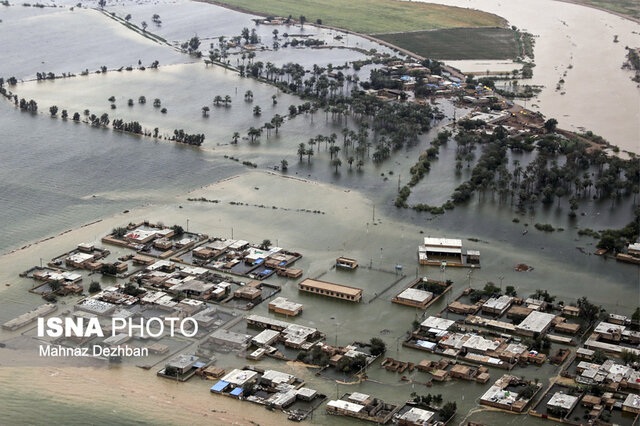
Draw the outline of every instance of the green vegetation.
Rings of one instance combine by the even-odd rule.
[[[455,402],[448,402],[443,405],[443,406],[439,411],[438,413],[441,420],[445,421],[445,422],[452,418],[455,414],[457,409],[457,406]]]
[[[523,399],[531,399],[537,392],[539,388],[537,385],[533,384],[528,384],[524,389],[517,393]]]
[[[371,354],[375,356],[382,354],[386,351],[386,345],[382,339],[373,337],[370,341],[370,346],[371,344],[370,350]]]
[[[511,29],[503,28],[453,28],[434,31],[419,31],[399,33],[376,34],[375,37],[425,57],[444,60],[481,59],[514,59],[522,54],[519,43],[520,33]]]
[[[101,287],[99,283],[100,282],[92,281],[89,287],[89,293],[96,293],[100,291],[101,291]]]
[[[640,19],[640,4],[635,0],[572,0],[576,3],[598,7],[610,11],[625,15],[636,19]]]
[[[600,231],[599,236],[600,236],[600,240],[596,246],[601,249],[611,250],[615,252],[621,252],[629,242],[636,241],[640,236],[640,208],[637,208],[635,212],[635,218],[627,225],[623,228],[618,230],[614,229],[608,229]]]
[[[429,409],[432,404],[438,405],[442,403],[443,399],[442,394],[437,394],[433,395],[431,394],[423,395],[419,395],[415,392],[411,393],[412,402],[416,404],[416,405],[425,409]]]
[[[309,351],[304,351],[297,354],[297,360],[311,365],[326,366],[329,362],[329,355],[323,351],[319,346],[315,346]]]
[[[352,358],[344,356],[338,362],[336,368],[340,371],[347,373],[357,373],[365,367],[366,367],[367,359],[365,355],[360,354]]]
[[[346,2],[339,0],[262,0],[258,2],[251,0],[217,0],[212,2],[266,15],[298,18],[303,16],[307,22],[316,22],[319,18],[324,25],[337,27],[366,34],[379,33],[388,33],[394,31],[415,31],[442,28],[469,27],[496,27],[505,25],[504,19],[495,15],[475,10],[426,3],[380,0],[353,0]]]
[[[551,232],[555,231],[555,228],[550,224],[546,224],[536,223],[534,226],[536,229],[542,231],[547,232]]]

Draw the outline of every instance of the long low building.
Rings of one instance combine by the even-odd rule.
[[[358,288],[311,279],[306,279],[301,282],[298,285],[299,290],[316,294],[354,302],[358,302],[362,299],[363,290]]]

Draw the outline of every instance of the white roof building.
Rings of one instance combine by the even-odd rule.
[[[542,333],[546,331],[550,326],[555,317],[554,314],[537,311],[532,311],[516,328],[521,331],[529,333]]]
[[[346,411],[354,413],[358,413],[364,409],[364,406],[362,405],[341,400],[332,400],[327,403],[327,406],[332,408]]]
[[[414,407],[397,417],[402,420],[410,424],[424,425],[428,424],[434,418],[435,414],[434,412]]]
[[[462,244],[462,240],[460,239],[436,238],[432,237],[424,237],[424,245],[430,247],[438,247],[443,248],[441,247],[460,248],[461,250]]]
[[[409,300],[413,302],[419,303],[423,303],[428,301],[433,298],[433,293],[431,292],[414,288],[408,288],[398,294],[396,298]]]
[[[559,408],[564,410],[571,411],[577,403],[578,397],[566,394],[562,392],[556,392],[547,403],[547,408]]]
[[[222,378],[220,380],[229,383],[236,386],[242,386],[247,383],[253,380],[259,374],[254,371],[246,370],[234,369]]]
[[[432,316],[430,316],[421,323],[421,327],[431,329],[444,330],[448,330],[455,322],[455,321],[443,318]]]

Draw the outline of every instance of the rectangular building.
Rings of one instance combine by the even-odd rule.
[[[306,279],[301,282],[298,285],[299,290],[316,294],[354,302],[358,302],[362,299],[363,290],[358,288],[311,279]]]
[[[520,324],[516,326],[516,330],[522,334],[529,336],[532,336],[537,333],[542,334],[548,330],[552,324],[555,317],[554,314],[536,311],[532,311]]]

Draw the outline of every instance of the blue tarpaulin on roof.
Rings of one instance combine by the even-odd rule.
[[[201,368],[205,366],[205,363],[203,362],[197,362],[192,365],[196,368]]]
[[[243,390],[242,388],[238,387],[237,387],[231,391],[230,394],[234,396],[238,396],[242,394]]]
[[[252,264],[254,265],[258,265],[263,263],[264,261],[264,259],[258,259]]]
[[[211,392],[212,391],[222,392],[229,384],[228,382],[224,381],[218,381],[215,385],[210,388]]]

